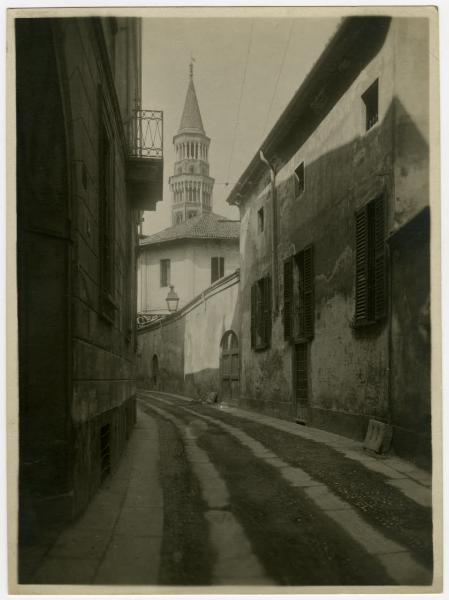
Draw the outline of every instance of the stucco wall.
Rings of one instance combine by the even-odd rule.
[[[220,390],[219,364],[220,356],[220,343],[224,333],[229,330],[233,330],[239,338],[238,326],[239,322],[238,274],[232,274],[205,291],[204,298],[199,297],[177,315],[169,318],[161,323],[150,326],[138,334],[138,384],[149,389],[153,388],[187,394],[196,397],[204,397],[210,392]],[[159,373],[156,382],[153,368],[153,358],[156,354],[158,359]]]
[[[407,223],[428,201],[428,152],[425,136],[427,115],[423,100],[405,103],[416,75],[411,76],[408,66],[401,72],[400,62],[415,43],[420,44],[424,54],[427,26],[424,20],[393,20],[382,48],[363,70],[305,142],[285,159],[276,177],[279,224],[278,258],[280,310],[273,316],[271,349],[255,352],[250,348],[250,290],[252,283],[271,270],[271,197],[268,179],[259,180],[241,205],[242,381],[242,402],[268,412],[288,418],[296,417],[293,388],[292,347],[283,335],[283,261],[312,243],[314,251],[314,302],[315,332],[309,347],[309,423],[362,438],[369,416],[386,420],[389,416],[388,365],[388,327],[386,322],[369,329],[358,330],[353,327],[354,307],[355,211],[382,192],[387,199],[388,215],[387,230],[392,231],[398,223]],[[361,96],[377,77],[379,81],[379,121],[366,133]],[[294,195],[294,168],[305,161],[305,191],[298,199]],[[257,210],[265,206],[266,224],[264,233],[257,233]],[[418,69],[426,86],[426,54],[418,62]],[[398,163],[401,179],[399,200],[395,188]],[[421,182],[416,189],[414,170],[420,174]]]
[[[163,312],[167,310],[166,299],[169,287],[160,287],[160,259],[171,259],[171,283],[179,297],[179,309],[184,306],[200,293],[211,285],[211,257],[218,256],[224,257],[224,277],[235,271],[239,266],[239,240],[234,240],[186,240],[154,246],[147,249],[141,248],[138,263],[138,299],[137,308],[138,312],[148,310],[156,312]]]

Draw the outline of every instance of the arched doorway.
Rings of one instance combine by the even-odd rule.
[[[159,373],[159,360],[157,354],[154,354],[152,360],[152,384],[154,389],[159,389],[160,378]]]
[[[231,329],[223,334],[220,346],[220,377],[221,399],[223,401],[237,399],[240,393],[240,375],[239,348],[238,337]]]

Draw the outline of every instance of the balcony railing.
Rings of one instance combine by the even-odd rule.
[[[127,122],[129,145],[130,143],[130,156],[133,158],[163,158],[163,111],[155,110],[136,109],[132,118]]]

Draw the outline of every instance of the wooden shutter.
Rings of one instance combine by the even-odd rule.
[[[224,257],[220,257],[219,260],[220,265],[219,266],[219,276],[220,278],[224,276]]]
[[[212,257],[211,260],[211,283],[214,283],[218,278],[218,258],[216,257]]]
[[[386,263],[385,240],[385,206],[384,197],[381,196],[374,201],[374,317],[376,320],[384,317],[386,313],[387,301],[387,295],[386,291],[387,283]]]
[[[257,283],[251,286],[251,347],[255,349],[256,343],[256,323],[257,301]]]
[[[263,298],[262,302],[263,314],[263,341],[266,346],[270,345],[271,339],[271,276],[266,276],[263,281]]]
[[[304,336],[307,338],[312,338],[314,334],[314,309],[313,286],[314,280],[313,257],[313,250],[312,246],[308,246],[303,250],[304,296],[303,300],[304,316]]]
[[[368,266],[369,262],[368,241],[368,210],[366,205],[356,213],[355,219],[356,223],[355,244],[355,272],[355,322],[359,322],[368,318],[369,314],[369,287]]]
[[[293,261],[291,257],[284,262],[284,310],[283,314],[284,322],[284,339],[290,339],[292,335],[292,313],[293,291]]]

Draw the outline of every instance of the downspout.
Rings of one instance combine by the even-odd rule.
[[[276,173],[274,168],[265,157],[261,150],[259,154],[261,160],[268,168],[270,172],[271,186],[271,206],[272,210],[271,231],[271,248],[272,270],[273,275],[272,280],[273,310],[274,317],[278,314],[278,307],[279,303],[278,294],[278,261],[277,257],[278,239],[277,230],[278,230],[276,180]]]

